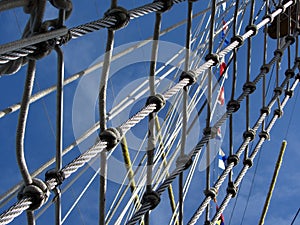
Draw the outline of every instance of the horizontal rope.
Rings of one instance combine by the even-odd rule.
[[[65,173],[66,179],[79,168],[89,161],[99,153],[106,147],[106,143],[100,142],[78,157],[61,170]],[[155,105],[151,104],[144,108],[133,117],[120,126],[121,130],[125,132],[135,125],[149,114],[155,110]],[[189,83],[188,79],[183,79],[176,85],[165,93],[164,96],[167,100]],[[176,169],[165,181],[158,189],[158,193],[161,194],[170,183],[174,180],[177,175],[183,171],[184,167],[183,166]],[[133,217],[128,224],[134,224],[137,218],[141,218],[144,213],[150,210],[150,204],[144,204],[141,208]],[[201,140],[194,150],[190,154],[190,156],[193,157],[198,153],[205,143],[207,143],[210,138],[208,135],[204,135]],[[238,46],[239,42],[235,41],[230,45],[217,54],[221,57],[224,57],[227,53],[231,51]],[[209,60],[201,66],[195,71],[198,76],[207,69],[213,66],[213,60]],[[214,128],[217,128],[224,123],[227,117],[233,113],[233,109],[229,108],[226,113],[214,126]],[[258,29],[270,22],[271,18],[267,18],[257,25]],[[246,89],[237,101],[242,101],[247,95],[248,97],[250,91]],[[53,179],[47,182],[50,189],[52,189],[56,186],[56,182]],[[253,33],[252,29],[241,36],[245,39],[249,38]],[[283,11],[282,9],[279,9],[270,15],[275,16]],[[291,5],[292,1],[285,4],[285,8]],[[254,81],[257,82],[261,79],[262,75]],[[8,214],[6,212],[0,215],[2,217]],[[285,45],[287,46],[290,44],[289,42]],[[174,2],[180,2],[179,0]]]
[[[32,45],[53,39],[55,39],[57,44],[62,44],[65,38],[64,36],[70,34],[72,39],[75,39],[89,33],[97,31],[103,28],[111,28],[117,24],[117,20],[115,16],[105,16],[104,18],[81,25],[67,30],[67,28],[63,28],[45,33],[46,34],[39,34],[29,38],[23,39],[0,46],[0,64],[4,64],[10,61],[15,60],[21,57],[24,57],[38,49]],[[156,12],[164,8],[163,2],[157,1],[128,11],[131,19],[133,19],[152,13]],[[186,0],[173,0],[174,3],[180,3]],[[58,33],[55,35],[53,34]]]

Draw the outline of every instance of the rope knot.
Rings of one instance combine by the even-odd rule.
[[[235,112],[238,111],[240,107],[240,103],[236,100],[230,100],[227,105],[227,110],[232,109],[234,113]]]
[[[164,96],[160,94],[157,94],[153,96],[149,96],[146,102],[146,105],[154,104],[156,105],[156,109],[152,112],[157,112],[159,111],[165,106],[166,102]]]
[[[275,109],[274,111],[274,115],[278,116],[278,118],[281,118],[283,115],[283,110],[281,109]]]
[[[260,139],[261,138],[264,138],[266,140],[270,140],[270,136],[269,132],[265,131],[261,131],[259,134]]]
[[[227,159],[227,161],[228,165],[232,163],[233,163],[235,167],[237,165],[239,161],[239,157],[238,156],[234,154],[235,155],[230,155]]]
[[[241,35],[237,35],[231,38],[231,43],[235,42],[236,40],[238,43],[238,44],[237,48],[241,47],[244,43],[244,40],[242,36]]]
[[[122,133],[121,129],[117,128],[115,128],[111,127],[101,132],[99,136],[100,140],[104,142],[107,142],[107,145],[106,150],[109,151],[113,149],[120,141],[122,137]]]
[[[176,167],[178,168],[183,167],[184,170],[188,169],[191,165],[193,161],[192,158],[191,158],[187,155],[185,154],[183,154],[179,156],[176,161]]]
[[[197,75],[194,71],[190,70],[188,71],[182,71],[181,76],[180,74],[180,79],[179,79],[180,81],[184,79],[189,79],[189,83],[185,86],[189,86],[195,83],[197,79]]]
[[[214,53],[212,53],[205,56],[205,58],[206,61],[212,60],[213,62],[213,66],[215,66],[220,63],[219,55]]]
[[[253,93],[256,89],[256,84],[253,82],[247,82],[243,85],[243,89],[244,91],[249,90],[249,94]]]
[[[46,56],[49,55],[54,48],[56,44],[55,40],[54,39],[50,39],[50,40],[39,43],[35,45],[36,47],[36,48],[35,52],[28,55],[27,57],[30,59],[38,60],[41,59]]]
[[[251,168],[253,165],[253,160],[250,158],[246,158],[243,162],[243,164],[248,166],[248,168]]]
[[[211,197],[211,199],[215,199],[217,195],[218,191],[213,187],[212,187],[209,189],[204,190],[204,193],[206,197]]]
[[[256,25],[254,24],[250,24],[252,25],[248,25],[245,30],[246,30],[246,32],[250,31],[251,30],[253,32],[251,36],[252,37],[256,35],[257,35],[258,31],[258,29]]]
[[[33,178],[33,180],[32,184],[23,186],[18,194],[18,199],[20,200],[26,198],[30,198],[30,200],[32,203],[28,209],[29,210],[33,211],[40,208],[48,199],[50,194],[49,190],[47,186],[42,180],[35,178]]]
[[[157,192],[152,190],[153,191],[149,191],[145,192],[142,198],[141,204],[145,204],[149,203],[150,205],[150,210],[152,210],[159,204],[161,200],[160,196]]]
[[[203,131],[203,135],[208,137],[209,139],[213,138],[213,132],[211,127],[206,127],[208,128],[204,128]]]
[[[232,199],[233,198],[236,196],[237,192],[237,188],[234,184],[233,182],[229,182],[228,185],[227,189],[227,193],[232,195]]]
[[[65,178],[65,175],[63,171],[58,171],[54,169],[50,169],[52,170],[48,170],[45,175],[45,180],[46,182],[50,180],[54,179],[56,183],[56,185],[61,185]]]
[[[71,1],[69,0],[49,0],[49,1],[51,4],[52,5],[57,8],[60,9],[62,9],[68,11],[72,11],[73,7],[73,5]]]
[[[35,0],[29,0],[27,5],[23,7],[23,9],[24,13],[29,14],[31,14],[33,11],[37,6],[37,1]]]
[[[270,70],[270,65],[268,64],[263,64],[265,65],[261,66],[260,71],[261,69],[261,72],[265,73],[265,74],[269,72]]]
[[[287,69],[285,72],[285,76],[289,78],[292,78],[296,75],[295,74],[294,70],[290,69]]]
[[[267,115],[271,114],[270,113],[270,108],[268,107],[263,107],[263,109],[262,107],[260,111],[262,115],[263,114],[265,113]]]
[[[250,142],[254,140],[256,133],[253,129],[249,129],[243,133],[243,138],[245,139],[250,138]]]
[[[130,20],[130,15],[128,11],[125,8],[121,7],[117,7],[115,8],[109,9],[105,14],[106,17],[110,17],[109,16],[113,17],[117,20],[114,25],[113,25],[108,29],[113,30],[117,30],[123,28],[127,26]]]
[[[163,5],[162,9],[161,9],[156,12],[163,13],[171,9],[173,5],[173,0],[155,0],[154,3],[159,2],[163,4]]]

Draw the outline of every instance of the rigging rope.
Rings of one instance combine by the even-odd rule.
[[[110,147],[112,143],[106,141],[100,140],[86,152],[82,154],[67,165],[57,172],[62,173],[66,179],[67,178],[78,169],[91,160],[98,154],[102,152],[105,148]],[[197,78],[201,73],[207,69],[211,69],[214,64],[218,62],[217,57],[223,57],[232,50],[238,47],[242,44],[242,41],[256,34],[256,28],[248,30],[242,37],[235,37],[235,40],[227,47],[213,56],[205,63],[192,72],[195,74],[193,78]],[[127,131],[138,123],[144,118],[155,111],[160,109],[161,103],[151,102],[134,116],[120,126],[118,130],[113,130],[117,143],[112,145],[114,146],[118,143],[120,139]],[[22,212],[30,207],[33,207],[33,198],[25,196],[7,211],[0,215],[0,224],[6,224],[12,220]],[[286,43],[282,48],[275,51],[275,55],[269,64],[264,65],[260,74],[254,79],[253,84],[256,85],[261,78],[265,76],[270,65],[280,60],[284,49],[289,47],[293,40],[288,38]],[[192,81],[188,78],[183,78],[180,82],[160,96],[155,96],[161,100],[167,100],[184,88]],[[157,192],[160,195],[175,178],[186,169],[186,161],[183,165],[179,165],[163,183],[158,187]],[[138,220],[153,207],[151,204],[147,203],[142,205],[141,209],[132,217],[128,224],[133,224]],[[204,145],[211,137],[211,133],[206,133],[196,147],[189,155],[189,159],[194,158],[199,152]],[[263,19],[263,21],[257,25],[257,30],[271,21],[276,16],[283,12],[283,8],[279,8],[267,17]],[[222,125],[225,121],[235,110],[234,105],[229,105],[227,112],[223,116],[212,128],[216,129]],[[246,83],[243,92],[235,102],[239,104],[250,94],[253,86]],[[59,184],[58,179],[53,178],[49,180],[46,180],[47,187],[44,191],[55,189]],[[31,180],[28,170],[26,176],[23,175],[26,183],[30,184],[36,180]],[[238,185],[248,168],[246,168],[234,183]],[[275,114],[273,118],[277,118],[270,122],[267,131],[271,129],[279,115]],[[29,212],[28,215],[28,219],[29,223],[34,223],[33,213]],[[246,137],[243,148],[245,149],[250,141],[250,137]],[[207,197],[204,201],[204,205],[208,206],[211,197]],[[280,104],[279,113],[285,105],[287,100],[285,100]],[[299,81],[298,76],[291,89],[293,91]],[[224,202],[223,206],[223,211],[226,206],[226,201],[229,201],[232,196],[229,196]],[[289,7],[294,1],[288,1],[283,7]],[[227,173],[232,170],[233,164],[232,162],[228,167]],[[255,127],[257,130],[262,121],[258,121]],[[27,97],[27,108],[29,105],[30,97]],[[249,158],[255,157],[254,151]],[[182,2],[178,0],[174,0],[175,3]],[[91,28],[87,28],[88,32],[91,32]],[[29,69],[32,61],[30,59],[29,64]],[[91,25],[93,29],[98,27]],[[286,86],[288,81],[284,80]],[[223,179],[222,183],[225,178],[220,178],[219,181]],[[257,148],[259,149],[261,145],[260,143]],[[266,113],[261,117],[265,117],[267,113]],[[242,151],[243,150],[239,150],[241,155]],[[140,14],[144,12],[136,12]],[[277,89],[276,95],[278,95],[278,91]],[[274,105],[274,97],[272,101]],[[222,210],[221,207],[218,213]],[[216,216],[215,220],[219,218]],[[22,111],[20,110],[20,116]]]

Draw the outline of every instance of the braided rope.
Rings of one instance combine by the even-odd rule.
[[[188,224],[191,225],[195,224],[199,218],[202,214],[204,210],[207,206],[207,199],[211,200],[211,196],[207,196],[203,201],[194,214],[190,220]],[[234,166],[234,163],[230,163],[223,172],[213,187],[216,190],[218,190]],[[250,138],[248,137],[249,138],[245,138],[240,148],[237,150],[236,155],[239,158],[243,152],[250,142]],[[262,123],[265,119],[267,115],[266,113],[262,113],[252,129],[256,132]],[[268,108],[272,108],[272,107],[276,101],[280,94],[276,92],[271,100],[268,105]],[[281,87],[284,87],[288,82],[290,78],[291,77],[286,77],[286,78],[282,83]],[[299,63],[300,62],[295,62],[293,69],[294,70],[296,69]],[[282,104],[286,103],[285,102],[284,100]],[[298,82],[297,80],[294,82]]]
[[[10,43],[6,45],[0,46],[0,65],[8,62],[13,60],[17,60],[18,58],[27,56],[29,54],[34,53],[37,47],[32,45],[53,39],[54,39],[56,44],[64,44],[65,36],[71,35],[71,39],[75,39],[89,33],[94,32],[103,28],[110,28],[117,24],[117,19],[113,16],[105,16],[104,18],[69,29],[69,31],[65,28],[41,34],[25,39]],[[142,16],[161,10],[163,7],[163,2],[158,1],[128,11],[131,19],[135,19]],[[174,3],[180,3],[186,0],[173,0]]]
[[[212,220],[212,224],[215,224],[220,216],[224,211],[228,205],[229,202],[232,198],[232,194],[228,193],[224,199],[219,209],[214,216]],[[234,183],[234,186],[237,187],[239,186],[242,180],[250,167],[246,164],[247,165],[244,165],[242,169],[238,175]],[[261,137],[259,141],[256,145],[252,153],[251,154],[249,159],[253,161],[256,156],[258,152],[261,148],[265,140],[266,140],[265,137]],[[268,126],[266,130],[266,132],[270,132],[275,124],[276,120],[280,117],[276,114],[274,114],[274,115]],[[281,109],[283,109],[290,98],[290,96],[285,96],[285,97],[281,104]],[[299,81],[298,77],[294,82],[292,87],[290,90],[294,91],[299,82]]]
[[[88,162],[106,147],[106,143],[102,142],[99,142],[87,151],[75,159],[65,167],[61,171],[65,173],[66,178],[76,171],[86,163]],[[149,114],[157,107],[153,104],[144,108],[143,110],[136,114],[136,116],[130,119],[120,127],[122,131],[128,130]],[[186,85],[187,80],[184,79],[175,86],[166,92],[163,96],[167,99],[171,97]],[[165,181],[158,190],[162,193],[165,189],[175,178],[178,174],[185,169],[182,167],[178,167],[173,174],[169,177]],[[207,143],[210,138],[210,135],[204,135],[199,143],[196,147],[190,154],[191,157],[195,156],[201,149],[205,143]],[[225,55],[232,50],[237,47],[239,43],[235,41],[226,48],[217,54],[221,57]],[[227,117],[233,113],[233,109],[229,108],[222,118],[214,125],[214,128],[217,128],[224,123]],[[213,65],[213,61],[209,60],[204,64],[197,69],[196,72],[198,76],[202,72],[207,68],[209,68]],[[147,204],[141,206],[144,211],[140,210],[135,214],[131,220],[135,220],[136,217],[142,217],[139,215],[143,215],[145,210],[149,211]],[[250,94],[250,92],[247,88],[238,99],[239,102],[243,101],[244,97]],[[270,22],[270,18],[265,18],[258,26],[257,24],[258,29]],[[53,179],[47,182],[48,186],[52,189],[56,186],[56,182]],[[246,32],[242,37],[246,39],[252,35],[254,31],[250,31]],[[283,9],[278,9],[270,16],[273,17],[281,13]],[[265,74],[260,76],[258,76],[254,82],[258,82]],[[204,204],[208,204],[211,199],[205,199]],[[285,8],[291,5],[292,1],[285,4]],[[13,218],[17,217],[20,214],[13,214]],[[6,213],[0,215],[0,217],[5,217]],[[18,206],[18,203],[23,203],[23,199],[15,205]],[[290,45],[290,42],[287,42],[286,46]],[[279,60],[281,56],[276,56]],[[174,1],[175,3],[182,1]]]
[[[0,225],[4,225],[9,223],[15,218],[18,216],[27,209],[29,208],[32,202],[31,201],[29,198],[26,198],[21,200],[12,206],[10,208],[0,215]]]

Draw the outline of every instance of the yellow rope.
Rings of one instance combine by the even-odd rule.
[[[176,208],[176,204],[173,191],[172,185],[169,185],[168,190],[168,192],[170,203],[171,208],[173,213],[174,213]],[[163,142],[162,137],[160,131],[161,129],[159,121],[157,115],[155,118],[155,123],[159,136],[158,134],[158,138],[160,145],[161,149],[163,146]],[[163,151],[162,155],[163,165],[166,166],[167,166],[166,154]],[[175,224],[178,225],[179,225],[179,221],[178,220],[177,215],[175,215],[176,220]],[[166,175],[168,176],[169,174],[167,171]]]
[[[287,142],[284,140],[282,143],[279,156],[278,157],[277,161],[273,175],[272,180],[270,185],[268,194],[266,199],[261,217],[259,223],[259,225],[263,225],[264,223],[265,218],[268,210],[272,195],[276,182],[279,171],[282,163],[282,159],[286,148]]]

